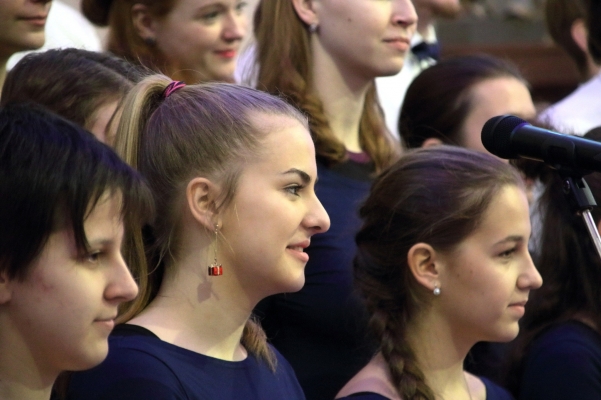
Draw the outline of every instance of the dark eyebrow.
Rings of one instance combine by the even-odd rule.
[[[516,235],[514,236],[510,236],[496,243],[496,245],[501,244],[503,244],[509,242],[520,242],[524,241],[524,237],[522,236]]]
[[[309,184],[311,181],[311,177],[305,172],[301,170],[294,168],[292,168],[287,171],[283,172],[282,175],[292,174],[296,174],[300,177],[304,184]]]

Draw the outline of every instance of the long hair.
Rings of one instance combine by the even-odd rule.
[[[571,31],[573,25],[576,20],[581,19],[585,22],[588,14],[589,0],[546,0],[545,5],[545,16],[546,28],[554,42],[566,51],[576,65],[582,81],[588,80],[588,66],[586,54],[573,39]]]
[[[525,80],[514,65],[501,59],[486,55],[473,55],[447,59],[421,72],[412,82],[407,91],[401,110],[398,123],[398,128],[403,144],[407,148],[420,148],[427,138],[437,138],[445,144],[461,146],[463,142],[462,131],[463,126],[471,110],[474,106],[470,90],[477,84],[483,81],[503,77],[512,77],[527,85]]]
[[[187,86],[177,90],[165,98],[164,93],[166,88],[172,81],[165,76],[155,75],[145,79],[132,90],[125,100],[117,138],[116,149],[126,162],[136,168],[147,178],[156,202],[158,218],[147,228],[144,237],[139,230],[131,236],[131,250],[126,256],[140,280],[140,293],[135,303],[121,314],[121,321],[129,320],[142,311],[155,297],[160,287],[165,270],[171,268],[180,255],[182,203],[187,182],[196,176],[203,176],[218,180],[223,186],[222,196],[214,206],[216,212],[227,207],[234,195],[238,178],[245,162],[261,157],[260,140],[268,133],[253,124],[251,117],[257,114],[290,116],[307,127],[307,120],[296,109],[280,99],[260,91],[226,83],[212,83]],[[274,358],[266,344],[263,330],[251,319],[247,323],[242,340],[247,349],[266,360],[273,366]],[[147,257],[139,257],[143,249]]]
[[[108,27],[107,46],[108,51],[133,63],[142,65],[156,72],[160,72],[170,76],[174,73],[165,56],[154,44],[145,42],[137,32],[132,20],[132,7],[136,4],[141,4],[146,6],[153,17],[158,18],[166,16],[174,7],[176,0],[82,0],[81,6],[83,15],[97,26]]]
[[[32,263],[42,251],[51,233],[66,227],[72,231],[78,251],[85,255],[89,247],[84,228],[84,222],[99,200],[106,193],[121,196],[121,215],[126,225],[141,226],[144,221],[152,218],[153,205],[150,191],[139,174],[127,165],[107,146],[96,140],[92,135],[76,125],[37,106],[17,103],[0,109],[0,271],[6,272],[9,278],[25,279]]]
[[[583,220],[570,203],[564,192],[564,182],[557,173],[547,174],[545,188],[539,204],[542,211],[542,220],[540,248],[535,262],[545,284],[532,295],[523,321],[522,328],[510,357],[507,378],[507,385],[513,393],[518,393],[523,369],[522,359],[528,353],[530,345],[541,333],[554,324],[582,316],[593,322],[597,330],[601,335],[601,288],[598,284],[601,280],[601,261]],[[595,199],[601,199],[601,173],[595,172],[584,177]],[[596,206],[590,211],[597,226],[601,220],[601,210]],[[598,131],[586,137],[601,141],[601,136]]]
[[[258,70],[257,79],[257,87],[270,93],[284,96],[289,102],[308,115],[310,129],[316,148],[317,157],[329,166],[346,160],[346,150],[344,144],[334,135],[324,111],[323,103],[313,89],[314,79],[311,68],[311,54],[308,29],[295,12],[291,0],[262,0],[257,7],[254,18],[254,30],[256,41]],[[367,93],[360,122],[359,137],[361,146],[375,163],[376,171],[380,171],[396,160],[399,154],[398,145],[387,130],[378,100],[374,82]]]
[[[370,326],[379,341],[381,352],[388,365],[392,383],[403,400],[434,400],[434,394],[426,382],[414,352],[406,339],[407,329],[428,303],[426,291],[415,279],[408,266],[407,255],[413,245],[420,242],[428,243],[437,251],[450,252],[479,226],[491,202],[503,187],[510,185],[522,186],[521,178],[515,169],[491,155],[456,147],[438,146],[432,148],[416,150],[405,155],[376,179],[370,195],[360,210],[363,226],[356,236],[358,250],[354,264],[355,282],[366,301],[367,307],[371,315]]]

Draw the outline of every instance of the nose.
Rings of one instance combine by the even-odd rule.
[[[313,201],[305,218],[303,222],[304,226],[312,232],[312,234],[323,233],[327,231],[330,227],[330,220],[329,216],[327,212],[317,197],[313,194]]]
[[[415,8],[411,0],[395,0],[393,6],[392,20],[393,24],[398,26],[409,27],[417,25],[418,17]]]
[[[518,278],[518,288],[523,289],[527,289],[532,290],[540,288],[542,286],[543,280],[532,260],[529,253],[527,255],[527,259],[525,263],[524,270]]]
[[[104,293],[105,299],[113,304],[118,304],[132,300],[138,295],[138,287],[131,274],[129,269],[120,253],[119,253],[110,268],[107,269],[109,275],[107,278],[107,286]]]
[[[247,27],[248,23],[246,14],[243,11],[234,10],[230,13],[229,13],[225,20],[222,33],[222,37],[227,41],[236,41],[242,40],[245,36],[247,31]]]

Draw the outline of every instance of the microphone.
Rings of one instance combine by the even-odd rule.
[[[601,143],[593,140],[585,139],[581,137],[559,133],[533,126],[527,122],[513,115],[504,115],[490,118],[483,127],[481,137],[484,147],[491,153],[501,158],[507,159],[522,158],[543,162],[555,168],[564,167],[581,170],[596,171],[601,171]]]

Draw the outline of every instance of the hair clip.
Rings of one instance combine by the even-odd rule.
[[[172,81],[165,89],[163,93],[163,97],[166,98],[168,97],[175,91],[187,85],[184,82],[180,81]]]

